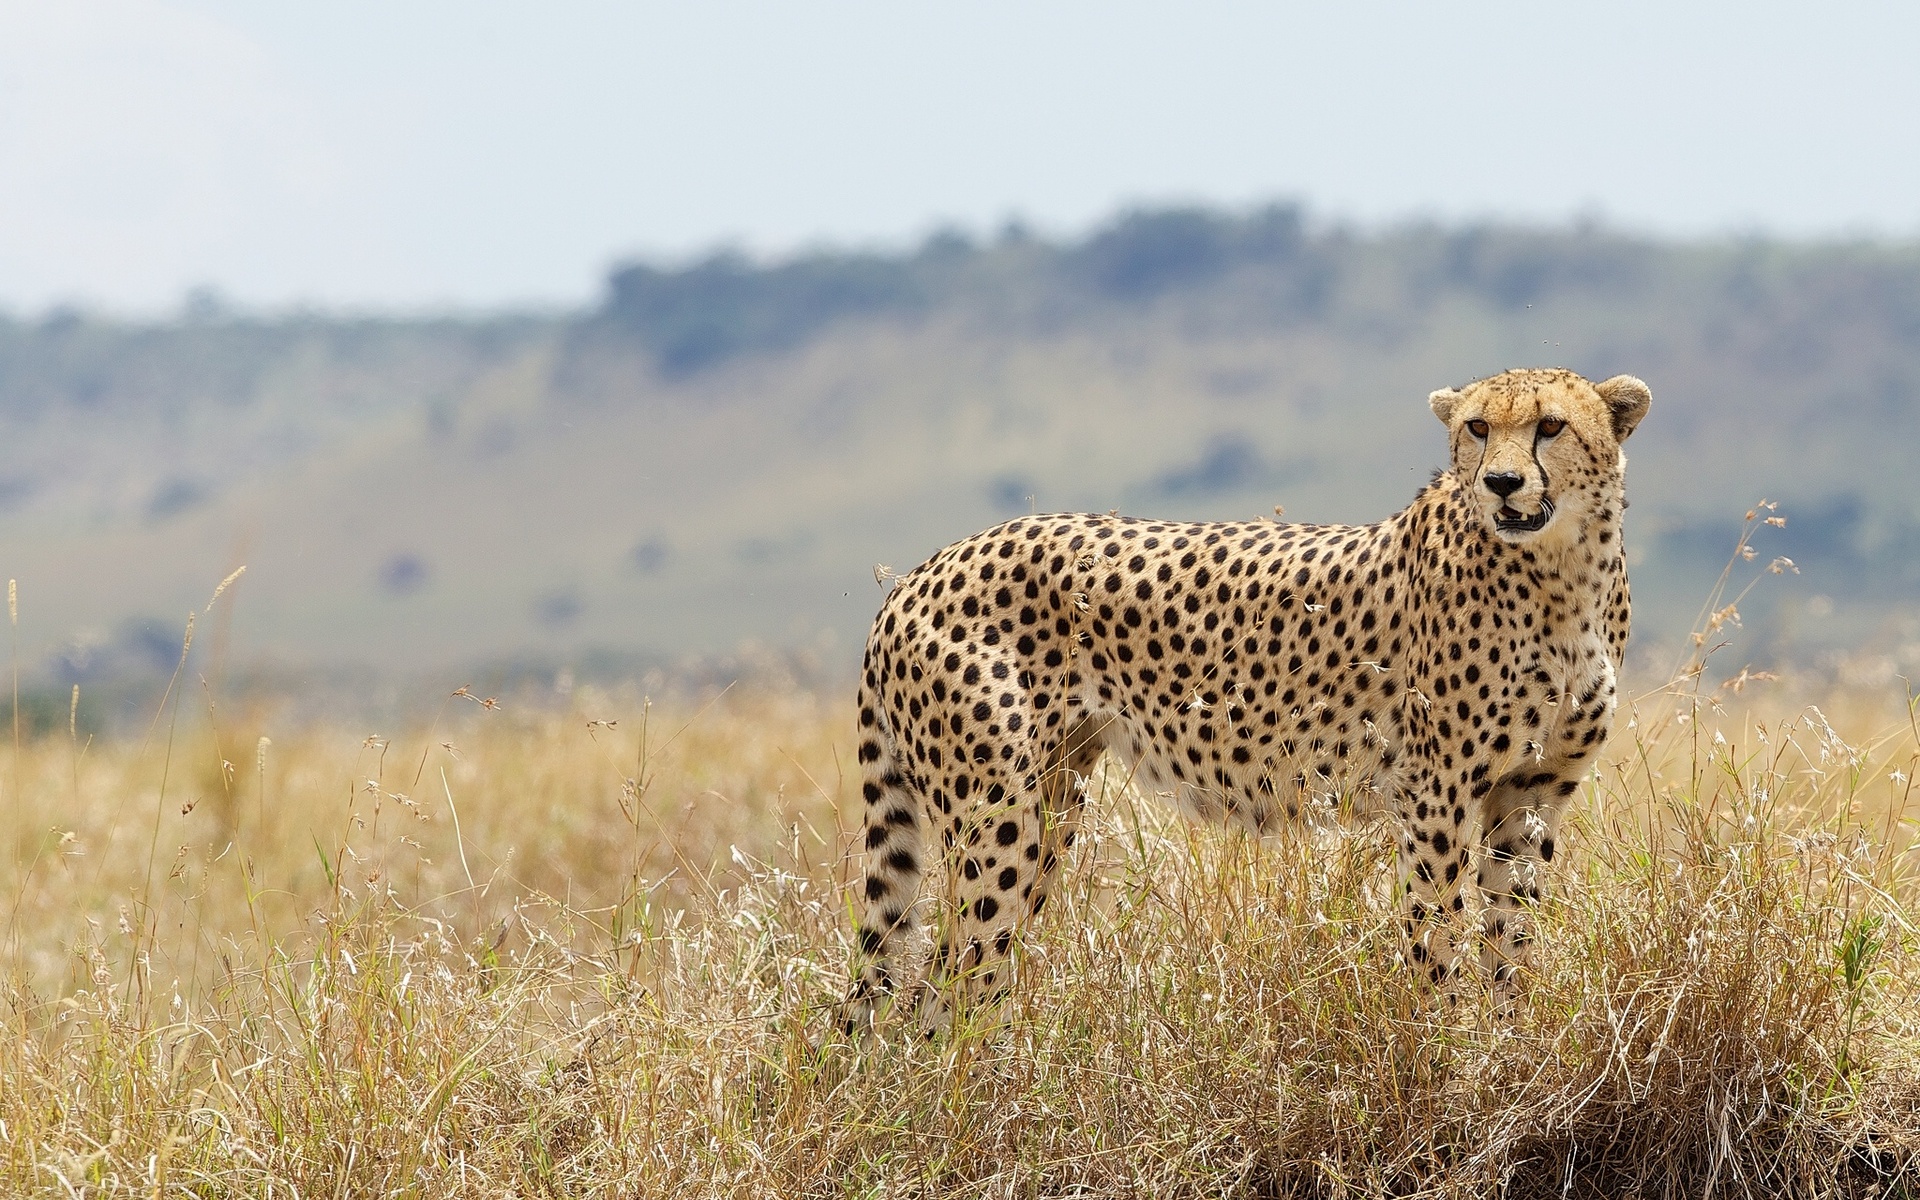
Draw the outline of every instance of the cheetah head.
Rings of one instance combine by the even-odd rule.
[[[1610,507],[1617,514],[1624,481],[1625,457],[1620,447],[1649,409],[1651,397],[1646,383],[1625,374],[1595,384],[1565,369],[1516,369],[1454,389],[1435,390],[1429,397],[1434,414],[1449,428],[1452,469],[1465,493],[1477,503],[1493,532],[1505,542],[1517,544],[1579,538],[1591,518]]]

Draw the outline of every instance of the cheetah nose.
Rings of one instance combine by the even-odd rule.
[[[1490,473],[1483,476],[1483,483],[1500,498],[1504,499],[1510,496],[1522,486],[1524,481],[1519,474],[1508,472]]]

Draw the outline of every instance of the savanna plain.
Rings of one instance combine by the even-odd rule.
[[[1821,688],[1728,665],[1729,597],[1717,593],[1671,678],[1633,681],[1603,761],[1571,807],[1525,996],[1506,1014],[1468,977],[1449,1000],[1398,966],[1390,836],[1365,824],[1255,841],[1177,819],[1109,764],[1090,781],[1090,820],[1054,905],[1026,939],[1010,999],[931,1044],[893,1028],[866,1047],[836,1037],[832,1009],[846,988],[856,795],[849,696],[763,680],[730,688],[574,689],[563,703],[521,704],[449,687],[393,731],[306,720],[283,731],[273,708],[182,671],[140,727],[102,739],[74,721],[18,730],[5,750],[0,834],[0,1194],[29,1196],[835,1196],[1910,1195],[1920,1188],[1920,943],[1913,778],[1920,761],[1915,702],[1900,689]]]

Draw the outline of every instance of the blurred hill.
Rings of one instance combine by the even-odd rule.
[[[907,568],[947,541],[1019,511],[1110,508],[1175,517],[1250,517],[1284,503],[1289,520],[1374,520],[1403,506],[1445,454],[1425,393],[1514,365],[1567,365],[1595,379],[1626,370],[1650,381],[1656,407],[1630,446],[1630,544],[1643,645],[1676,640],[1726,561],[1744,510],[1765,495],[1788,517],[1740,577],[1785,554],[1802,573],[1766,581],[1747,611],[1749,633],[1781,654],[1880,644],[1919,661],[1920,250],[1910,244],[1646,241],[1601,228],[1409,227],[1369,234],[1309,223],[1296,208],[1134,211],[1077,241],[1044,241],[1014,226],[985,241],[945,232],[902,254],[820,252],[768,263],[722,253],[690,265],[628,264],[611,271],[604,302],[587,313],[422,318],[236,314],[201,296],[171,322],[137,325],[72,310],[0,322],[0,569],[21,581],[20,655],[31,676],[51,687],[171,671],[185,616],[241,561],[231,618],[202,616],[205,660],[264,678],[347,672],[367,678],[491,669],[619,671],[757,645],[808,648],[829,673],[849,671],[878,596],[874,564]]]

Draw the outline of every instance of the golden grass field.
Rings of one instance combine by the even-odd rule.
[[[1451,1006],[1397,967],[1390,840],[1377,828],[1258,841],[1188,824],[1129,793],[1116,770],[1095,781],[1088,829],[1049,914],[1026,940],[1011,1001],[936,1045],[892,1036],[864,1052],[831,1040],[831,1010],[847,979],[851,701],[772,686],[670,700],[580,690],[565,711],[521,711],[456,692],[405,730],[275,729],[271,710],[221,704],[196,680],[179,679],[149,731],[102,743],[76,729],[14,742],[1,767],[0,1194],[60,1196],[836,1196],[1909,1195],[1920,1190],[1920,896],[1912,787],[1920,756],[1913,706],[1897,694],[1806,697],[1697,663],[1624,706],[1604,763],[1577,799],[1541,918],[1535,978],[1509,1024],[1470,980]]]

